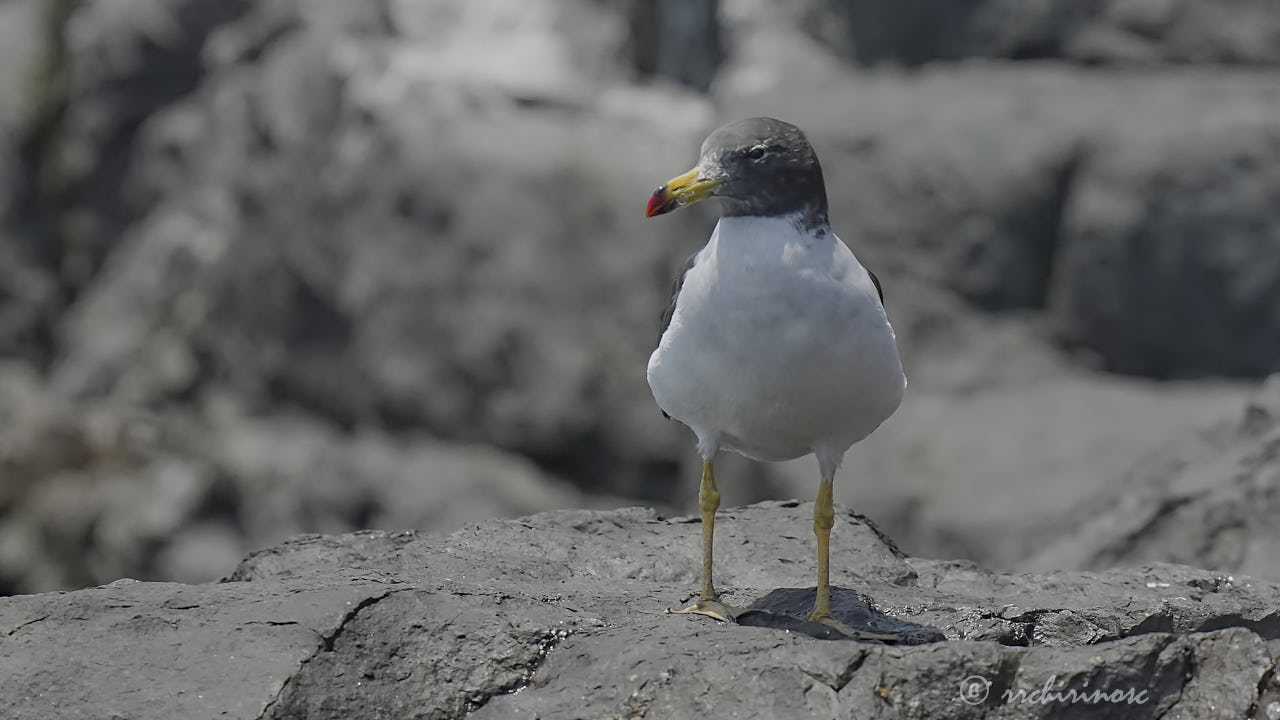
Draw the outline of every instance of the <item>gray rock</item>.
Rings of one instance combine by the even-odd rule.
[[[39,243],[29,227],[21,227],[15,222],[31,199],[28,189],[36,179],[29,163],[33,129],[45,107],[39,94],[44,82],[53,83],[53,78],[44,78],[49,52],[45,17],[55,11],[56,3],[42,3],[37,0],[2,0],[0,4],[0,184],[5,190],[0,196],[0,353],[6,357],[47,358],[48,328],[56,308],[56,284],[48,269],[39,262]]]
[[[103,711],[130,718],[568,717],[939,717],[1242,717],[1269,689],[1280,617],[1274,609],[1280,586],[1167,564],[1100,573],[992,574],[973,565],[909,559],[859,516],[841,511],[833,538],[834,582],[866,595],[875,611],[941,629],[946,640],[908,647],[823,640],[776,628],[720,625],[704,618],[663,614],[689,594],[698,574],[696,520],[663,520],[651,511],[633,509],[609,512],[567,511],[471,526],[444,538],[403,532],[304,537],[253,555],[223,585],[189,586],[123,582],[67,594],[27,596],[0,600],[5,652],[0,660],[0,693],[12,718],[99,717]],[[810,504],[772,503],[725,511],[717,525],[720,581],[733,602],[811,582]],[[1046,689],[1075,693],[1076,702],[1041,699]],[[1095,689],[1112,701],[1082,705],[1078,695]]]
[[[806,24],[813,34],[847,56],[865,64],[887,62],[915,66],[930,62],[976,57],[1018,60],[1056,58],[1087,64],[1178,64],[1189,63],[1275,66],[1280,61],[1280,18],[1267,0],[1177,0],[1157,2],[1142,0],[1104,0],[1084,3],[1071,0],[979,0],[961,3],[947,0],[913,0],[904,3],[891,0],[822,0],[807,2]]]
[[[31,81],[41,59],[43,34],[41,25],[40,4],[35,0],[0,0],[0,32],[5,40],[0,45],[0,147],[7,154],[12,151],[15,138],[28,118],[24,117],[24,101],[31,89],[28,85]]]
[[[22,146],[30,130],[30,126],[37,118],[33,116],[37,102],[32,96],[38,92],[43,67],[48,61],[47,32],[44,20],[50,11],[42,7],[38,0],[0,0],[0,176],[7,190],[0,198],[0,218],[8,219],[15,208],[18,193],[13,191],[23,186]],[[8,249],[11,243],[7,242],[0,246]]]
[[[94,718],[99,717],[262,717],[299,666],[340,634],[346,622],[364,606],[387,594],[388,588],[375,582],[330,584],[318,587],[221,585],[189,586],[122,580],[104,587],[72,594],[29,596],[5,599],[0,627],[4,627],[6,652],[0,662],[0,674],[12,683],[4,693],[22,707],[13,709],[14,717]],[[86,647],[88,626],[115,637],[95,647],[102,653],[76,660],[63,656],[68,647]]]
[[[1253,390],[1224,384],[1159,383],[1136,379],[1065,373],[1048,368],[1035,375],[1028,350],[1005,345],[1009,337],[987,330],[967,342],[992,345],[983,353],[957,339],[951,346],[950,373],[972,362],[971,372],[997,372],[1003,379],[978,378],[970,384],[945,385],[928,366],[913,374],[906,398],[895,416],[847,454],[835,487],[835,499],[875,519],[908,553],[923,557],[971,559],[998,569],[1017,568],[1051,527],[1070,533],[1082,520],[1071,513],[1089,498],[1114,495],[1117,479],[1143,458],[1168,446],[1171,438],[1184,437],[1239,413]],[[813,498],[819,474],[812,458],[770,468],[777,475],[778,497]],[[735,474],[720,471],[723,492],[734,493]],[[1008,358],[1019,358],[1018,368],[1011,367]],[[1078,567],[1070,563],[1045,567]],[[949,356],[938,351],[939,363]],[[1180,561],[1199,566],[1188,557]]]
[[[672,272],[707,233],[709,217],[692,213],[647,224],[619,198],[642,200],[654,183],[687,166],[701,134],[716,121],[704,99],[617,83],[624,71],[594,36],[618,38],[620,19],[602,11],[582,12],[564,32],[550,31],[563,16],[548,4],[529,4],[530,41],[472,64],[464,50],[497,42],[483,12],[454,19],[457,43],[442,40],[447,17],[432,3],[403,3],[356,12],[321,3],[279,3],[255,9],[209,32],[199,87],[147,120],[125,185],[154,209],[121,236],[93,282],[59,324],[53,382],[59,393],[155,408],[215,390],[233,392],[255,409],[272,413],[280,404],[348,426],[405,428],[518,453],[585,488],[666,502],[688,497],[679,467],[690,454],[684,431],[656,415],[641,373]],[[838,230],[887,281],[891,311],[911,346],[916,328],[969,316],[938,284],[990,309],[1039,308],[1076,279],[1056,265],[1070,227],[1073,189],[1088,178],[1089,144],[1117,123],[1138,125],[1182,117],[1211,93],[1223,104],[1276,114],[1265,78],[1204,76],[1105,77],[1050,68],[941,70],[906,79],[893,74],[852,75],[834,63],[823,74],[758,89],[778,94],[765,105],[746,80],[766,58],[736,57],[714,90],[730,115],[768,110],[810,128],[828,165]],[[949,367],[954,347],[939,342],[912,357],[913,388],[924,388],[915,366]],[[740,501],[776,495],[779,483],[750,472]],[[1244,354],[1229,341],[1195,356],[1216,367]],[[1038,338],[1029,352],[988,367],[1038,367]],[[1235,340],[1274,349],[1273,334]],[[727,27],[747,39],[749,20],[739,18]],[[798,55],[813,45],[794,31]],[[1138,281],[1127,273],[1110,280],[1116,286]],[[1270,209],[1250,206],[1261,223]],[[814,108],[815,91],[830,101]]]
[[[260,407],[284,403],[342,424],[422,428],[449,439],[496,444],[585,484],[658,499],[667,493],[677,434],[651,407],[640,368],[653,342],[669,274],[699,234],[643,226],[642,205],[654,184],[686,164],[708,117],[705,102],[677,93],[624,86],[597,94],[614,75],[582,39],[616,36],[618,18],[596,11],[575,15],[569,36],[553,30],[564,13],[552,3],[527,4],[529,41],[511,44],[509,53],[477,53],[504,24],[481,12],[456,18],[458,37],[435,43],[446,4],[397,4],[381,22],[322,3],[279,3],[223,26],[209,43],[207,76],[197,96],[149,120],[127,185],[156,209],[126,233],[93,284],[61,323],[62,356],[53,371],[59,393],[150,405],[202,391],[215,382]],[[692,214],[667,227],[693,227]]]
[[[1051,304],[1066,339],[1097,351],[1109,370],[1155,377],[1199,376],[1215,374],[1263,376],[1280,368],[1280,351],[1273,339],[1280,337],[1280,257],[1274,251],[1280,241],[1280,215],[1275,212],[1280,195],[1280,115],[1257,106],[1213,104],[1178,121],[1127,127],[1096,145],[1078,178],[1065,217],[1064,239],[1058,253]]]
[[[577,490],[537,469],[528,461],[485,447],[458,446],[414,433],[395,437],[371,429],[348,434],[316,421],[294,416],[252,417],[224,405],[202,417],[175,411],[158,416],[113,405],[59,405],[32,388],[30,370],[10,365],[0,375],[0,471],[0,592],[30,592],[79,587],[126,577],[200,582],[226,574],[246,552],[303,532],[340,532],[367,527],[448,532],[469,522],[557,508],[590,506],[617,501],[584,498]]]
[[[1173,442],[1132,469],[1128,474],[1067,514],[1056,533],[1047,532],[1039,550],[1022,564],[1026,567],[1096,568],[1155,562],[1179,562],[1229,573],[1242,573],[1273,580],[1280,579],[1280,563],[1274,551],[1280,538],[1274,518],[1280,507],[1280,376],[1275,376],[1239,417]]]
[[[688,436],[656,413],[642,376],[672,273],[710,231],[711,209],[645,223],[638,209],[654,184],[689,165],[702,135],[724,117],[771,112],[808,128],[827,165],[837,229],[882,277],[910,366],[912,394],[900,420],[920,429],[894,436],[849,473],[910,489],[872,509],[913,547],[994,557],[986,547],[1003,542],[993,503],[947,504],[931,486],[977,476],[987,492],[1024,502],[1046,492],[1065,505],[1150,440],[1227,397],[1232,389],[1152,390],[1076,372],[1049,339],[1094,352],[1106,368],[1163,375],[1258,374],[1280,357],[1275,332],[1223,332],[1225,316],[1264,330],[1275,323],[1271,139],[1280,104],[1271,76],[1221,68],[1097,73],[1050,64],[938,66],[915,73],[853,71],[800,28],[816,0],[791,8],[755,0],[721,1],[725,56],[706,95],[634,83],[624,48],[637,3],[476,0],[389,0],[368,3],[123,0],[60,4],[45,48],[56,77],[36,104],[0,94],[0,123],[29,116],[45,120],[17,131],[33,152],[23,165],[0,159],[0,175],[28,186],[0,229],[0,351],[29,361],[15,371],[18,385],[47,388],[49,415],[25,414],[3,433],[12,470],[1,468],[3,590],[65,587],[126,576],[201,579],[239,554],[297,531],[337,532],[367,525],[445,527],[489,513],[517,514],[581,499],[548,474],[587,489],[665,502],[693,497]],[[27,70],[32,4],[2,0],[0,93]],[[734,503],[803,493],[773,471],[725,463]],[[707,81],[708,48],[682,43],[694,85]],[[1131,308],[1179,308],[1182,324],[1133,313]],[[1064,410],[1043,423],[1026,419],[1053,402]],[[984,516],[935,519],[959,506]],[[982,539],[960,543],[957,534],[978,524]],[[1018,314],[994,321],[970,307]],[[1226,190],[1198,186],[1196,178],[1221,179]],[[1103,419],[1085,403],[1108,398]],[[1128,252],[1139,261],[1102,266]],[[1063,440],[1036,445],[1039,431]]]
[[[708,89],[715,77],[725,53],[721,29],[719,0],[659,0],[652,2],[645,0],[628,0],[627,9],[630,29],[629,50],[635,68],[641,75],[666,78],[703,91]]]
[[[242,0],[112,0],[83,4],[60,1],[49,3],[45,76],[44,83],[36,85],[32,155],[28,161],[37,180],[30,201],[24,204],[17,222],[35,228],[42,246],[40,260],[54,271],[66,295],[74,296],[92,280],[122,231],[146,211],[145,203],[131,193],[127,177],[136,155],[135,141],[150,117],[194,90],[202,76],[204,44],[214,29],[244,12],[248,4]]]

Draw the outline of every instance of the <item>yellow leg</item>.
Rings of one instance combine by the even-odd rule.
[[[855,630],[835,618],[831,610],[831,595],[829,577],[830,532],[834,524],[833,483],[831,479],[824,478],[821,482],[814,509],[814,521],[813,526],[817,541],[818,556],[817,560],[818,576],[814,609],[807,619],[829,626],[851,639],[877,641],[890,643],[902,641],[902,636],[894,634]]]
[[[720,495],[715,483],[713,468],[711,462],[704,462],[699,493],[699,507],[701,512],[703,555],[703,583],[700,595],[700,600],[713,600],[719,598],[713,586],[713,546],[715,514],[720,504]]]
[[[829,562],[830,533],[834,524],[833,485],[832,480],[822,479],[815,504],[813,526],[817,541],[818,556],[817,560],[818,576],[815,605],[809,619],[815,621],[822,621],[832,618],[830,603]]]
[[[699,614],[706,615],[725,622],[733,621],[736,615],[735,609],[721,602],[714,588],[713,577],[713,546],[715,514],[720,504],[720,495],[716,486],[711,462],[704,461],[699,494],[699,506],[701,515],[703,563],[702,574],[702,587],[697,602],[684,609],[672,612],[687,614]]]

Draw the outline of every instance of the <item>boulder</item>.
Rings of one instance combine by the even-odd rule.
[[[41,14],[41,4],[36,0],[0,0],[0,32],[5,40],[0,45],[0,145],[6,154],[11,151],[16,135],[20,133],[23,122],[30,119],[24,116],[24,104],[31,89],[29,85],[43,58],[45,34]]]
[[[710,233],[714,212],[709,206],[646,222],[639,208],[655,184],[690,165],[702,136],[722,119],[769,112],[808,129],[826,163],[837,230],[883,278],[913,384],[895,428],[890,425],[854,454],[849,473],[904,490],[874,509],[914,549],[994,558],[993,508],[971,498],[983,520],[955,518],[938,485],[976,476],[1003,499],[1086,492],[1159,434],[1199,420],[1238,390],[1097,380],[1078,365],[1165,376],[1258,375],[1280,356],[1276,339],[1271,152],[1278,103],[1271,76],[1222,67],[1088,70],[1052,63],[938,65],[916,72],[855,69],[804,32],[803,16],[818,0],[787,7],[757,0],[687,3],[395,0],[360,3],[194,0],[0,1],[0,177],[15,184],[0,226],[0,354],[15,358],[16,395],[50,405],[6,427],[2,590],[58,589],[122,577],[208,579],[244,552],[298,531],[335,532],[371,525],[443,528],[479,512],[520,513],[580,501],[580,490],[691,504],[697,463],[684,428],[660,419],[642,374],[676,268]],[[781,473],[725,459],[734,503],[812,493],[812,475],[793,490]],[[641,54],[678,43],[665,70],[621,49]],[[634,80],[638,68],[709,92]],[[525,487],[536,499],[516,504],[493,487]],[[17,94],[35,64],[34,100]],[[1065,408],[1041,423],[1027,417],[1055,404]],[[1176,308],[1177,323],[1149,314]],[[644,21],[667,28],[643,38]]]
[[[1280,537],[1274,518],[1280,510],[1280,376],[1274,376],[1239,416],[1171,442],[1065,515],[1058,525],[1042,534],[1040,548],[1020,565],[1029,568],[1098,568],[1154,562],[1174,562],[1275,580],[1280,579],[1280,560],[1274,552]]]
[[[642,76],[669,79],[704,92],[708,89],[715,77],[725,53],[722,31],[720,0],[626,0],[629,33],[627,49],[635,70]]]
[[[125,185],[152,210],[123,234],[94,281],[59,325],[63,354],[53,369],[53,385],[68,397],[105,397],[145,407],[219,387],[262,409],[284,404],[340,424],[411,428],[454,440],[495,444],[587,486],[651,498],[666,494],[677,434],[649,404],[642,363],[654,341],[670,275],[693,246],[697,214],[643,227],[642,204],[655,184],[687,165],[708,117],[705,102],[681,92],[611,85],[623,71],[601,59],[621,20],[598,9],[568,16],[551,3],[521,4],[520,38],[501,53],[478,52],[513,27],[500,19],[503,2],[454,14],[451,3],[397,3],[358,12],[323,3],[277,3],[260,7],[210,34],[200,90],[183,103],[152,116],[137,143]]]
[[[1099,495],[1113,499],[1117,479],[1145,457],[1169,446],[1171,438],[1185,437],[1239,413],[1250,392],[1234,385],[1202,383],[1174,385],[1128,378],[1051,373],[1019,375],[1034,367],[1026,354],[1018,364],[1007,361],[1000,338],[987,334],[982,341],[995,343],[987,369],[1004,374],[1004,380],[950,388],[919,389],[914,377],[901,408],[887,423],[848,452],[835,484],[835,499],[874,518],[906,551],[922,557],[967,558],[997,569],[1019,568],[1050,527],[1073,535],[1083,521],[1074,510]],[[818,469],[811,457],[771,468],[779,476],[777,496],[812,499],[817,491]],[[957,348],[953,364],[980,363],[981,352]],[[736,499],[735,475],[720,471],[722,493]],[[1070,561],[1038,568],[1080,568]],[[1087,567],[1102,569],[1116,565],[1102,560]],[[1201,565],[1189,557],[1169,561]]]
[[[566,16],[544,3],[528,4],[526,39],[474,63],[475,52],[505,27],[489,12],[448,13],[442,4],[404,2],[358,12],[324,4],[283,2],[245,12],[207,32],[198,87],[150,117],[138,134],[125,187],[150,211],[122,233],[96,275],[60,323],[53,383],[60,394],[152,407],[213,391],[230,391],[259,413],[285,406],[339,425],[405,429],[520,454],[583,488],[665,502],[690,496],[679,469],[690,455],[683,429],[659,419],[642,376],[671,274],[708,233],[710,210],[645,223],[623,203],[690,164],[701,135],[717,121],[705,100],[692,94],[630,84],[606,40],[626,33],[619,19],[600,8]],[[827,164],[837,229],[886,280],[891,308],[909,351],[914,393],[928,387],[915,368],[946,366],[955,347],[920,343],[914,329],[970,314],[951,294],[935,298],[937,285],[989,310],[1040,309],[1062,314],[1063,336],[1108,358],[1111,345],[1073,336],[1078,305],[1067,302],[1079,263],[1058,267],[1076,244],[1068,212],[1093,212],[1072,195],[1092,175],[1090,144],[1116,125],[1208,117],[1200,99],[1207,94],[1261,116],[1276,110],[1263,78],[1158,74],[1148,77],[1099,76],[1056,68],[949,68],[908,78],[892,73],[854,74],[820,56],[794,26],[788,51],[823,71],[776,85],[756,72],[769,58],[736,53],[713,88],[726,116],[772,111],[809,128]],[[1248,374],[1255,365],[1230,368],[1243,341],[1272,354],[1274,335],[1259,334],[1201,349],[1195,366]],[[726,6],[736,38],[755,39],[752,14]],[[779,484],[752,472],[742,502],[773,494]],[[1232,284],[1222,289],[1221,313],[1238,312]],[[1010,368],[1039,363],[1035,352],[999,361]],[[1136,281],[1126,273],[1108,280],[1116,287]],[[1258,223],[1271,211],[1250,205]]]
[[[1097,142],[1078,175],[1064,218],[1063,239],[1055,265],[1050,304],[1065,340],[1096,351],[1108,370],[1159,378],[1196,377],[1219,374],[1261,377],[1280,368],[1280,257],[1280,237],[1280,114],[1274,109],[1227,102],[1201,105],[1202,111],[1180,115],[1182,121],[1127,125]]]
[[[206,40],[217,27],[241,15],[249,4],[243,0],[112,0],[83,4],[59,0],[48,4],[44,74],[34,82],[32,141],[28,163],[34,176],[28,201],[19,210],[18,222],[40,233],[40,261],[53,270],[66,297],[73,297],[91,282],[123,230],[149,210],[131,193],[127,178],[135,158],[137,138],[151,117],[193,91],[203,77],[203,58]]]
[[[110,404],[63,406],[42,393],[31,369],[11,364],[0,369],[0,503],[0,593],[18,593],[82,587],[125,577],[201,582],[227,574],[245,553],[305,532],[342,532],[361,528],[412,529],[445,533],[471,521],[567,507],[594,507],[618,501],[587,497],[523,459],[487,447],[458,445],[417,434],[392,435],[371,429],[348,432],[298,415],[250,416],[224,401],[199,414],[175,410],[158,414]]]
[[[11,717],[264,718],[752,717],[1075,718],[1240,717],[1274,700],[1280,586],[1168,564],[1098,573],[994,574],[970,564],[909,559],[862,517],[840,511],[832,542],[841,611],[856,604],[876,614],[933,629],[924,643],[897,646],[811,638],[804,622],[729,627],[701,617],[663,614],[688,596],[698,577],[697,522],[630,509],[609,512],[567,511],[474,525],[442,538],[404,532],[302,537],[252,556],[224,583],[198,586],[120,581],[98,589],[0,599],[0,694]],[[718,577],[728,599],[741,604],[764,595],[811,595],[812,575],[811,504],[771,503],[724,511],[718,523]]]
[[[0,5],[0,184],[5,190],[0,196],[0,356],[47,360],[49,349],[48,329],[57,306],[56,281],[50,269],[39,262],[40,245],[31,227],[23,227],[17,221],[30,197],[28,190],[36,179],[29,163],[33,137],[33,126],[38,124],[42,114],[52,109],[49,98],[40,96],[44,83],[55,84],[54,78],[46,77],[51,53],[46,20],[57,11],[58,3],[42,3],[37,0],[1,0]]]
[[[811,33],[845,56],[864,64],[893,63],[910,66],[975,57],[1020,60],[1051,58],[1092,65],[1210,64],[1269,66],[1280,64],[1280,20],[1268,0],[1171,0],[1155,2],[1144,0],[1097,0],[1089,3],[1075,0],[907,0],[807,0],[804,21]]]

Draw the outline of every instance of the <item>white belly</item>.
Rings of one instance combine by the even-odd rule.
[[[761,460],[786,460],[821,450],[838,456],[877,427],[898,408],[905,384],[894,337],[872,281],[845,245],[831,233],[817,237],[800,231],[787,219],[725,218],[685,278],[673,319],[649,361],[648,380],[659,407],[694,430],[701,444],[712,443]]]

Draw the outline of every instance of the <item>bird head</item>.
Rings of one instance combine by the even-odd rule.
[[[724,215],[776,216],[802,212],[820,216],[825,223],[827,203],[821,167],[815,153],[802,132],[794,125],[770,118],[757,117],[729,123],[712,132],[703,143],[698,162],[694,168],[666,182],[653,193],[646,210],[646,217],[654,217],[711,197],[722,198]]]

